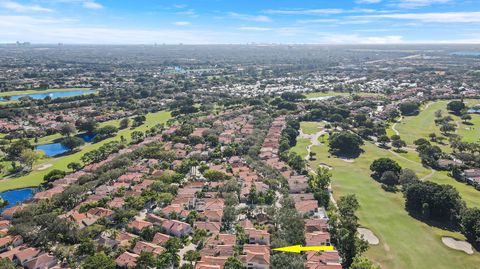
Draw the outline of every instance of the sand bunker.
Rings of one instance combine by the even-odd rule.
[[[52,164],[45,164],[40,166],[36,169],[40,171],[43,170],[44,170],[52,166]]]
[[[448,247],[456,250],[460,250],[463,251],[468,254],[474,254],[473,249],[471,244],[465,241],[454,239],[456,238],[448,237],[442,237],[442,242]]]
[[[379,244],[379,240],[374,234],[372,231],[366,228],[358,228],[357,230],[361,238],[362,238],[367,241],[370,245],[377,245]]]
[[[354,163],[354,159],[342,158],[338,158],[341,160],[348,163]]]

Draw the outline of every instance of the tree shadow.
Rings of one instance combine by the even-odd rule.
[[[409,215],[417,220],[422,222],[430,226],[438,228],[449,231],[458,232],[460,231],[460,226],[450,221],[442,221],[431,219],[424,217],[421,213],[413,212],[407,210],[407,211]]]
[[[363,149],[358,149],[360,150],[352,150],[348,152],[342,152],[338,151],[334,152],[331,152],[332,155],[338,158],[345,159],[355,159],[359,157],[364,151]]]

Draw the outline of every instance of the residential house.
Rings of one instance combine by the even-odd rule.
[[[135,267],[136,265],[136,260],[140,256],[134,253],[131,253],[127,251],[128,252],[125,252],[119,256],[118,256],[116,260],[115,260],[117,267],[126,269],[128,268]]]

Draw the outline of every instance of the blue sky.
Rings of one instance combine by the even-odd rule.
[[[275,43],[368,44],[426,43],[480,43],[480,0],[299,0],[294,1],[278,0],[186,0],[180,1],[144,0],[0,0],[0,43],[19,41],[29,41],[35,43],[123,44],[182,43],[186,44]]]

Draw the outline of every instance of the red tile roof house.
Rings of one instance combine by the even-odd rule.
[[[213,234],[217,234],[220,232],[221,226],[222,224],[219,222],[211,222],[198,221],[194,222],[194,227],[197,229],[203,229],[208,231],[212,233]]]
[[[155,255],[159,255],[165,251],[166,250],[162,247],[158,245],[151,243],[143,241],[138,241],[132,250],[134,253],[140,255],[142,251],[143,252],[147,252],[155,254]]]
[[[120,246],[126,247],[130,246],[132,240],[136,238],[138,238],[138,236],[127,232],[121,231],[116,235],[115,241],[116,240]]]
[[[148,227],[152,227],[153,225],[152,223],[147,221],[135,219],[127,225],[127,227],[136,232],[139,233],[144,229]]]
[[[328,224],[327,219],[306,219],[305,222],[305,232],[309,233],[314,232],[320,231],[321,232],[327,232],[329,227]]]
[[[215,234],[206,239],[204,246],[201,252],[201,256],[233,256],[234,252],[234,247],[236,244],[236,236],[231,234]]]
[[[166,243],[171,237],[168,235],[161,233],[156,233],[152,241],[152,243],[159,245],[162,245]]]
[[[11,221],[7,220],[0,220],[0,229],[8,229],[11,225]]]
[[[52,267],[56,265],[57,264],[57,260],[54,256],[47,253],[44,253],[25,263],[23,266],[28,269],[47,269]]]
[[[315,232],[311,233],[306,233],[305,236],[305,241],[307,246],[329,246],[331,245],[330,238],[330,234],[327,232]]]
[[[128,183],[133,182],[140,182],[140,181],[143,176],[143,174],[141,173],[126,173],[118,178],[117,182],[124,182]]]
[[[224,199],[222,198],[206,198],[197,202],[196,207],[196,208],[199,211],[212,210],[223,210],[224,206]]]
[[[0,253],[6,252],[7,251],[15,247],[17,247],[23,244],[23,238],[20,236],[11,236],[10,235],[0,238]]]
[[[218,256],[226,257],[233,256],[234,254],[234,245],[206,245],[200,252],[201,256],[211,256],[220,257]]]
[[[22,204],[20,205],[13,206],[11,207],[6,209],[1,213],[3,218],[8,220],[12,220],[13,219],[13,215],[17,212],[23,210],[25,207],[26,206]]]
[[[312,251],[306,253],[307,255],[307,261],[304,266],[308,269],[340,269],[342,268],[340,262],[340,257],[337,251],[310,252]]]
[[[139,256],[139,255],[132,253],[128,252],[124,252],[124,253],[117,257],[117,259],[115,260],[117,267],[121,268],[125,268],[125,269],[133,267],[137,266],[136,265],[136,261]]]
[[[206,217],[208,221],[217,222],[221,222],[223,215],[223,210],[205,210],[204,212],[200,213],[201,216],[205,216]]]
[[[236,236],[232,234],[214,234],[205,240],[205,245],[212,245],[210,244],[217,245],[235,245],[236,243]]]
[[[291,176],[288,180],[289,190],[290,188],[289,193],[303,193],[307,191],[308,187],[308,178],[305,176],[299,175],[301,176]]]
[[[112,208],[116,208],[118,209],[123,208],[123,207],[125,203],[124,199],[121,197],[115,197],[108,203],[108,207]]]
[[[7,237],[0,238],[0,253],[6,252],[6,251],[10,250],[12,245],[13,237],[9,236],[5,236]]]
[[[168,234],[178,237],[182,237],[187,235],[191,233],[192,231],[192,227],[187,223],[175,220],[167,220],[162,223],[162,227],[166,232]]]
[[[95,223],[98,219],[96,216],[85,213],[80,213],[76,211],[71,211],[67,213],[58,217],[62,218],[66,218],[73,222],[74,222],[78,225],[79,229],[83,229]]]
[[[184,209],[184,206],[179,204],[172,204],[160,209],[160,211],[165,217],[169,218],[172,213],[175,213],[179,215],[183,218],[186,218],[189,214],[190,211]]]
[[[23,249],[13,255],[13,262],[14,262],[20,265],[24,266],[25,263],[30,260],[34,258],[40,254],[40,250],[39,250],[35,248],[27,248]]]
[[[224,269],[224,265],[228,258],[229,257],[220,257],[206,256],[202,256],[200,262],[199,260],[196,264],[195,269]]]
[[[100,207],[95,207],[97,208],[92,208],[87,211],[87,215],[88,214],[92,215],[98,218],[100,218],[104,217],[108,219],[113,215],[114,211],[112,210]]]
[[[250,245],[246,244],[244,247],[244,255],[239,256],[239,258],[244,264],[247,269],[268,269],[270,266],[270,251],[268,246]]]
[[[267,231],[263,230],[258,230],[253,228],[249,229],[245,229],[245,233],[247,234],[249,241],[250,244],[256,244],[265,245],[269,245],[270,243],[270,235]]]
[[[315,200],[308,200],[304,201],[301,201],[295,202],[295,206],[296,210],[302,214],[304,214],[313,215],[317,209],[318,207],[318,202]]]

